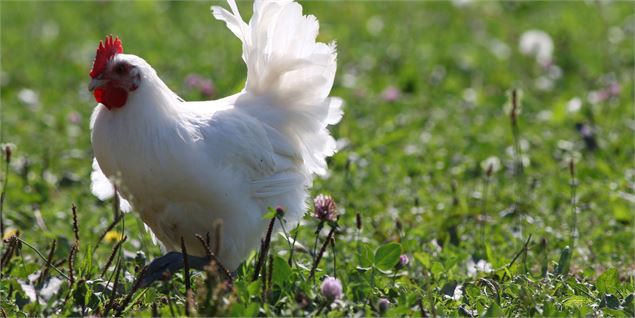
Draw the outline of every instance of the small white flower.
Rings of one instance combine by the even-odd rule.
[[[444,291],[443,297],[447,299],[455,300],[456,301],[460,301],[463,296],[463,288],[462,284],[458,284],[453,287],[455,289]]]
[[[554,44],[550,36],[546,32],[539,30],[528,30],[522,34],[519,43],[520,52],[525,55],[534,56],[539,64],[546,66],[552,63],[552,56],[554,48]]]
[[[472,88],[468,88],[463,91],[463,99],[467,102],[473,104],[476,102],[477,98],[477,91]]]
[[[491,264],[486,261],[482,259],[475,263],[471,258],[466,262],[467,272],[468,276],[473,277],[477,276],[478,272],[488,273],[492,271],[492,267]]]
[[[39,104],[39,98],[38,94],[34,90],[26,88],[24,88],[19,91],[18,95],[18,99],[24,104],[31,107],[36,106]]]
[[[571,113],[573,113],[577,112],[581,109],[582,105],[582,102],[580,98],[579,97],[575,97],[573,98],[567,102],[567,111]]]
[[[458,285],[457,285],[454,291],[454,293],[452,299],[456,301],[460,301],[463,295],[462,285],[460,284]]]

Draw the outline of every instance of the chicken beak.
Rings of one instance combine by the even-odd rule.
[[[98,78],[94,78],[90,81],[88,89],[92,92],[93,91],[97,88],[104,85],[108,82],[108,80],[97,77]]]

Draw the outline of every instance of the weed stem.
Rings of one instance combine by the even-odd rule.
[[[575,176],[575,162],[571,158],[569,162],[571,198],[570,200],[572,213],[570,245],[573,251],[577,240],[578,235],[577,222],[577,202],[576,198],[577,182]]]
[[[274,217],[272,217],[268,227],[267,233],[264,242],[262,242],[260,251],[258,261],[256,265],[254,275],[252,279],[252,281],[256,281],[258,278],[260,271],[261,267],[265,261],[266,254],[268,253],[273,227],[276,219],[275,215]]]
[[[314,277],[315,271],[317,268],[322,257],[334,234],[336,229],[336,225],[331,225],[331,228],[325,241],[316,257],[310,272],[309,279]]]
[[[204,248],[206,252],[208,258],[212,261],[214,261],[219,268],[227,278],[228,279],[230,284],[234,281],[230,273],[227,269],[220,261],[217,257],[211,250],[210,246],[202,236],[198,234],[195,234],[195,237],[200,241]]]
[[[23,244],[30,248],[37,253],[39,257],[43,260],[51,267],[67,280],[70,281],[70,278],[60,270],[56,267],[40,253],[41,252],[25,241],[18,237],[15,238],[20,241]]]
[[[191,299],[188,294],[191,290],[190,272],[189,259],[187,252],[187,250],[184,239],[181,235],[181,250],[183,258],[184,266],[184,275],[186,295],[185,314],[186,316],[190,316],[190,307],[193,305],[190,303]]]
[[[9,176],[9,166],[11,158],[11,148],[7,145],[4,150],[5,156],[4,182],[3,185],[2,192],[0,192],[0,237],[4,237],[4,221],[3,208],[5,199]]]

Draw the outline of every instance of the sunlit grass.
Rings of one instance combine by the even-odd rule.
[[[4,228],[0,290],[1,315],[184,315],[189,301],[189,314],[245,316],[260,315],[302,316],[319,313],[337,316],[458,315],[521,316],[634,315],[633,207],[635,200],[633,93],[634,16],[632,4],[617,2],[489,2],[460,5],[454,2],[305,2],[305,12],[316,15],[321,23],[320,41],[337,41],[339,67],[333,94],[346,100],[344,120],[332,129],[341,150],[329,161],[330,175],[315,182],[312,194],[329,194],[337,203],[338,222],[323,223],[318,241],[315,234],[320,221],[308,213],[300,229],[288,229],[288,238],[297,242],[290,263],[290,242],[274,234],[267,258],[254,254],[239,269],[231,287],[216,265],[191,277],[193,293],[187,297],[184,274],[135,292],[135,280],[146,263],[162,254],[134,213],[118,218],[112,202],[101,202],[90,194],[91,145],[88,124],[94,102],[87,90],[88,74],[97,42],[108,33],[122,37],[126,52],[144,57],[174,91],[188,100],[222,97],[241,90],[245,76],[239,42],[221,22],[213,21],[207,2],[1,2],[1,51],[2,55],[0,133],[3,152],[0,176],[3,194],[2,215]],[[554,43],[550,61],[520,52],[519,41],[527,30],[543,30]],[[328,276],[337,278],[343,287],[339,297],[334,286],[324,296],[321,282]],[[77,205],[77,238],[73,230],[72,204]],[[409,258],[408,264],[395,268],[401,254]],[[241,12],[250,12],[249,3],[240,2]],[[326,244],[331,228],[335,244]],[[253,271],[262,258],[260,276]],[[11,150],[11,162],[7,163],[6,146]]]

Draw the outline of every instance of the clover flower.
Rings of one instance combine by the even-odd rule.
[[[401,269],[405,267],[409,264],[409,258],[407,255],[403,254],[401,255],[400,256],[399,261],[396,265],[397,270],[398,269]]]
[[[214,85],[211,79],[205,78],[199,75],[195,74],[189,74],[185,79],[185,83],[188,88],[196,90],[200,92],[203,97],[210,98],[215,96],[216,90]]]
[[[342,285],[340,280],[336,278],[331,277],[327,277],[321,284],[321,290],[322,294],[325,298],[331,302],[342,297]]]
[[[380,298],[378,301],[377,306],[380,313],[383,314],[387,311],[390,305],[390,301],[388,299],[384,298]]]
[[[337,217],[336,209],[336,205],[334,201],[330,196],[321,194],[314,199],[314,217],[322,221],[335,221]]]

